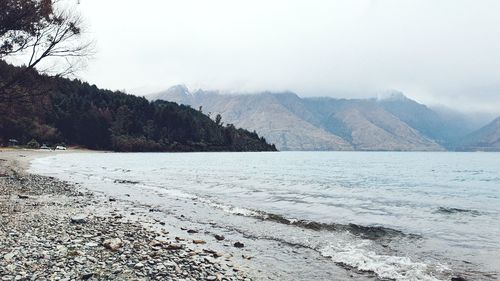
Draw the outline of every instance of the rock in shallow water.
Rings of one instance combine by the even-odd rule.
[[[221,241],[225,239],[226,238],[222,235],[216,235],[218,234],[214,235],[215,239],[219,241]]]
[[[239,248],[243,248],[244,246],[244,244],[240,242],[235,242],[234,245],[234,247]]]

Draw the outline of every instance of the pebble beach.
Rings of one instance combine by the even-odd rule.
[[[30,159],[46,155],[41,152],[22,150],[0,151],[0,280],[253,280],[233,262],[232,255],[210,249],[205,246],[206,241],[196,238],[196,231],[187,229],[185,237],[173,236],[158,221],[156,227],[151,227],[148,220],[125,215],[113,198],[95,194],[76,185],[54,179],[26,172]],[[213,240],[223,242],[224,236],[214,236]],[[243,247],[243,243],[236,243],[230,247]]]

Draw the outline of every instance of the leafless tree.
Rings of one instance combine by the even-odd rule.
[[[81,66],[83,61],[94,53],[93,42],[84,38],[83,31],[83,22],[80,16],[69,10],[58,8],[57,1],[51,0],[2,0],[0,8],[5,8],[0,14],[0,59],[5,59],[14,56],[25,58],[25,62],[20,71],[14,74],[10,78],[0,82],[0,100],[17,100],[27,95],[44,94],[45,90],[38,93],[31,91],[23,93],[14,87],[19,83],[28,72],[35,70],[42,73],[58,76],[66,76],[73,73]],[[42,61],[51,63],[42,65]]]

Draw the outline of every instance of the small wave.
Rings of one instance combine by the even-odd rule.
[[[437,213],[446,214],[460,214],[458,213],[470,214],[476,216],[482,215],[480,214],[482,213],[476,210],[465,209],[449,207],[439,207],[436,211]]]
[[[323,230],[338,231],[347,230],[351,233],[362,238],[370,238],[372,239],[351,240],[346,241],[334,246],[330,244],[325,247],[324,245],[313,246],[307,243],[302,243],[299,241],[284,239],[273,235],[267,236],[252,236],[256,239],[265,239],[277,241],[292,247],[298,247],[310,249],[316,251],[321,255],[330,259],[338,265],[347,269],[372,274],[381,280],[422,281],[443,281],[432,274],[436,272],[445,273],[449,273],[451,270],[443,265],[430,265],[420,262],[416,262],[407,257],[383,254],[378,254],[374,251],[369,249],[373,247],[373,243],[377,243],[374,239],[388,236],[401,235],[407,235],[400,231],[388,228],[380,227],[370,227],[353,224],[329,224],[289,219],[279,215],[241,208],[237,208],[213,202],[208,199],[201,199],[201,201],[211,206],[236,215],[261,219],[287,225],[291,225],[316,230]],[[240,229],[235,228],[231,230],[243,233]],[[248,233],[244,233],[247,237],[251,237]]]
[[[330,223],[324,223],[320,222],[288,218],[278,214],[269,213],[262,211],[230,206],[214,202],[208,199],[198,197],[197,200],[210,206],[221,210],[225,212],[240,216],[251,217],[267,221],[270,221],[282,224],[295,226],[316,231],[347,231],[356,236],[364,239],[377,240],[385,238],[399,237],[403,236],[413,238],[417,238],[420,236],[413,234],[407,234],[401,231],[381,226],[364,226],[351,223],[350,224]]]
[[[450,274],[451,270],[446,266],[439,264],[430,265],[420,262],[416,262],[407,257],[383,254],[378,254],[370,249],[373,245],[374,241],[364,239],[362,240],[350,240],[338,243],[334,245],[330,244],[316,247],[309,244],[298,241],[285,239],[272,235],[268,236],[252,236],[247,233],[244,233],[247,237],[251,237],[255,239],[265,239],[277,241],[292,247],[297,247],[310,249],[316,251],[322,256],[330,259],[339,266],[352,271],[360,273],[368,273],[381,280],[414,281],[441,281],[450,279],[439,279],[433,275],[446,276]],[[286,224],[292,224],[295,222],[274,214],[272,220],[279,221]],[[235,228],[231,230],[243,233],[239,230]]]
[[[431,269],[429,265],[419,262],[413,262],[409,257],[404,257],[378,254],[365,248],[369,246],[366,240],[356,245],[355,244],[339,245],[329,245],[320,250],[321,255],[329,258],[339,265],[351,269],[355,269],[362,272],[368,272],[376,274],[379,278],[383,279],[407,281],[419,280],[428,281],[440,281],[432,274],[432,270],[444,271],[448,271],[449,269],[439,264],[435,269]]]
[[[199,197],[195,197],[196,200],[200,202],[208,205],[214,208],[224,211],[224,212],[236,215],[248,217],[260,217],[260,213],[257,211],[252,210],[244,208],[231,206],[214,202],[212,200]]]
[[[330,231],[347,231],[356,236],[366,239],[375,240],[383,238],[388,238],[398,236],[410,236],[399,230],[397,230],[380,226],[365,226],[354,224],[324,223],[312,221],[302,220],[298,220],[288,219],[281,215],[266,213],[262,213],[261,219],[268,220],[284,224],[291,225],[314,230],[319,231],[323,230]],[[410,235],[416,237],[416,235]]]

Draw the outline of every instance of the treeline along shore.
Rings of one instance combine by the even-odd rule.
[[[276,146],[267,143],[263,137],[259,137],[257,133],[237,128],[231,124],[224,124],[219,115],[210,117],[202,112],[202,108],[196,109],[170,102],[162,101],[150,102],[144,98],[115,91],[103,90],[84,82],[39,74],[35,69],[27,70],[22,67],[16,67],[0,60],[0,85],[13,81],[13,76],[23,76],[15,78],[16,84],[10,87],[11,93],[0,100],[0,144],[6,144],[11,140],[15,140],[20,144],[36,143],[76,145],[97,150],[108,150],[124,152],[203,151],[276,151]]]

